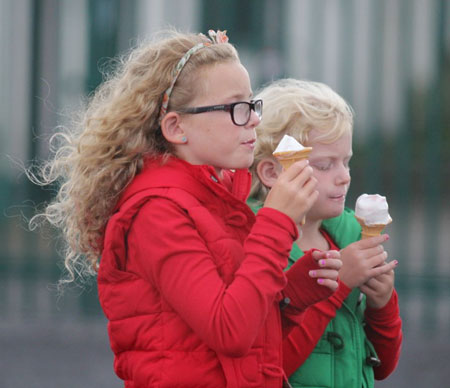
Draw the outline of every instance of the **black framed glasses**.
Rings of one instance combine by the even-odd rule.
[[[254,111],[261,120],[262,114],[263,101],[260,99],[257,100],[253,100],[249,102],[237,102],[230,104],[225,104],[208,106],[191,108],[187,108],[179,111],[183,113],[196,114],[207,112],[219,111],[223,111],[230,112],[231,118],[233,123],[238,126],[245,126],[250,120],[251,115],[251,111]]]

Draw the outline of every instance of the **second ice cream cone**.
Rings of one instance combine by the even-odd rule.
[[[366,225],[364,221],[364,220],[361,219],[357,217],[355,217],[361,226],[362,228],[362,239],[368,238],[380,235],[388,224],[393,221],[390,221],[386,224],[382,224]]]

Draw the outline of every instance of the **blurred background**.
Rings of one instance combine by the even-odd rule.
[[[102,79],[99,70],[107,66],[108,60],[161,28],[172,26],[184,31],[205,32],[210,28],[227,30],[251,76],[254,91],[273,78],[290,77],[320,81],[328,84],[349,101],[355,111],[354,157],[351,164],[353,180],[347,204],[351,208],[360,193],[379,193],[388,197],[393,223],[386,231],[392,236],[387,247],[391,259],[399,259],[396,281],[404,327],[404,347],[398,368],[385,382],[376,382],[376,387],[450,387],[450,329],[450,0],[0,0],[0,245],[0,374],[3,388],[25,387],[70,388],[84,387],[113,388],[122,386],[114,374],[105,321],[97,301],[95,281],[84,289],[71,289],[58,298],[54,286],[60,274],[60,245],[54,230],[28,231],[25,219],[33,214],[34,206],[50,199],[53,192],[30,185],[23,173],[23,166],[47,158],[49,138],[58,125],[66,124],[85,96],[92,92]]]

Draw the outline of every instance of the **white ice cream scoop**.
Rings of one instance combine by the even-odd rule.
[[[284,152],[295,151],[294,152],[303,150],[305,147],[300,143],[293,137],[289,135],[284,135],[277,147],[273,153],[280,153]]]
[[[359,196],[356,202],[355,212],[355,216],[360,219],[363,220],[366,225],[389,224],[392,220],[389,214],[388,204],[385,197],[378,194],[363,194]]]
[[[288,135],[284,135],[282,139],[273,153],[273,156],[276,157],[284,169],[288,169],[294,162],[304,159],[307,159],[309,155],[312,150],[312,147],[305,147],[300,143],[293,137]]]
[[[362,194],[357,200],[355,210],[355,216],[362,228],[362,239],[380,235],[385,227],[392,221],[388,211],[388,205],[385,197],[377,194],[370,195],[368,194]]]

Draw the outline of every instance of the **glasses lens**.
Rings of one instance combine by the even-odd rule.
[[[247,102],[242,102],[235,105],[234,104],[233,111],[234,121],[236,125],[246,125],[249,120],[250,116],[250,106]]]
[[[260,120],[262,117],[262,100],[258,100],[254,101],[254,110],[255,112],[259,118]]]

